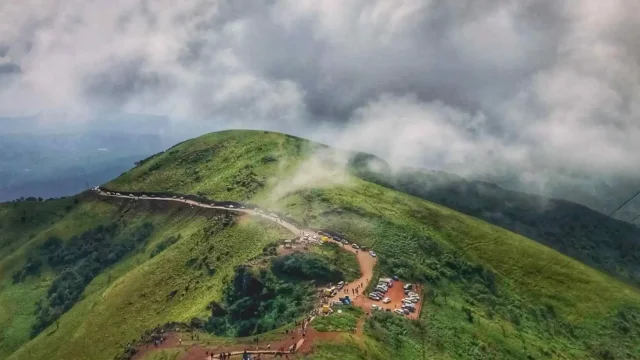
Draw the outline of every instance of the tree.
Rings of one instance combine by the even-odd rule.
[[[472,323],[473,323],[473,318],[474,320],[473,314],[470,308],[463,306],[462,309],[465,313],[469,322]]]
[[[433,303],[437,302],[435,301],[438,294],[436,290],[434,288],[430,287],[427,291],[427,296],[430,298]]]
[[[449,283],[445,281],[443,284],[441,291],[440,291],[443,297],[444,297],[445,303],[447,303],[447,298],[449,295]]]

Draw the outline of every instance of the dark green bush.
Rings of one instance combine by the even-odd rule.
[[[333,282],[338,282],[344,279],[344,275],[341,270],[331,264],[326,263],[320,256],[313,254],[297,252],[290,255],[273,259],[272,266],[274,272],[280,275],[301,280],[316,280],[324,283]]]
[[[101,271],[114,264],[136,248],[145,244],[153,229],[151,224],[145,223],[130,233],[119,234],[117,225],[100,226],[73,237],[66,245],[61,239],[54,237],[49,238],[40,246],[39,251],[40,256],[46,256],[48,265],[55,269],[61,269],[60,273],[55,277],[47,293],[47,300],[38,304],[36,311],[36,322],[32,328],[31,335],[35,336],[65,313],[80,299],[85,288]]]
[[[206,330],[218,335],[237,336],[246,336],[266,332],[291,322],[296,318],[312,309],[314,291],[310,285],[300,283],[296,284],[286,283],[266,269],[256,272],[246,267],[238,267],[230,287],[225,291],[223,304],[215,307],[215,316],[210,316],[205,325]]]

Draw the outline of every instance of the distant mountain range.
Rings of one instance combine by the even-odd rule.
[[[51,122],[48,114],[28,117],[0,118],[0,201],[7,201],[22,197],[56,197],[74,194],[94,185],[100,184],[118,175],[133,166],[135,161],[142,159],[181,140],[170,131],[170,123],[168,119],[141,115],[119,115],[91,118],[82,123],[77,119]]]

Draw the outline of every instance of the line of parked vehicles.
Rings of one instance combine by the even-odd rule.
[[[341,243],[345,245],[349,245],[350,244],[348,240],[340,238],[336,236],[333,236],[322,231],[317,231],[318,235],[322,236],[326,236],[337,242]],[[377,255],[373,250],[369,250],[366,246],[360,246],[356,243],[352,243],[351,246],[354,250],[368,251],[371,256],[375,258]]]

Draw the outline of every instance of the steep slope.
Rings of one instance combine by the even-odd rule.
[[[533,239],[577,260],[604,271],[625,281],[640,285],[640,228],[626,222],[611,218],[580,204],[507,190],[493,184],[479,181],[469,181],[449,174],[415,169],[406,169],[393,173],[381,159],[364,157],[355,167],[356,174],[363,179],[434,202],[486,221]],[[376,172],[367,165],[367,159],[376,164]]]
[[[225,283],[231,278],[235,267],[260,254],[266,245],[289,235],[273,224],[248,219],[224,225],[229,213],[164,204],[98,199],[92,196],[78,197],[78,204],[62,218],[32,237],[27,235],[17,240],[22,246],[0,261],[0,291],[0,320],[3,324],[0,346],[0,359],[14,352],[11,358],[110,359],[120,352],[126,342],[138,338],[143,331],[168,321],[189,321],[192,317],[207,314],[207,304],[220,297]],[[131,251],[119,261],[96,274],[82,291],[82,297],[55,322],[26,344],[36,322],[37,303],[50,297],[52,285],[60,275],[58,269],[43,266],[40,276],[28,276],[24,281],[13,283],[11,275],[20,269],[27,257],[35,257],[43,243],[52,237],[59,237],[68,243],[70,238],[102,225],[117,224],[125,234],[147,223],[152,224],[153,232],[142,246]],[[171,238],[179,240],[157,255],[151,257],[161,243]],[[4,208],[16,204],[3,204]]]
[[[363,343],[323,344],[315,358],[386,358],[413,359],[423,357],[448,359],[459,358],[640,358],[640,295],[638,290],[532,240],[436,204],[350,176],[349,155],[292,136],[254,131],[228,131],[206,135],[180,144],[143,162],[105,186],[118,191],[168,191],[220,200],[249,201],[285,214],[305,225],[337,231],[359,243],[372,247],[379,255],[378,274],[396,274],[407,280],[427,284],[426,303],[418,323],[379,313],[366,321]],[[224,223],[224,215],[196,209],[154,205],[154,201],[104,200],[87,195],[71,200],[72,208],[65,209],[67,199],[54,202],[64,210],[52,211],[28,233],[11,207],[25,204],[2,204],[2,227],[16,235],[0,261],[0,302],[3,306],[2,322],[10,324],[3,334],[0,357],[13,353],[10,358],[112,358],[126,343],[157,323],[206,315],[206,303],[220,299],[222,287],[230,281],[232,268],[260,254],[265,245],[285,235],[269,224],[239,221],[222,228],[207,226]],[[24,267],[30,252],[54,234],[64,239],[112,221],[132,231],[148,221],[154,228],[148,240],[110,267],[100,272],[83,291],[83,298],[34,339],[28,342],[28,325],[19,325],[33,320],[35,302],[45,296],[56,270],[44,268],[40,277],[31,276],[19,284],[11,284],[11,274]],[[193,269],[190,259],[205,256],[215,257],[215,272],[212,276]],[[181,239],[159,255],[148,259],[156,244],[179,234]],[[168,296],[176,289],[181,301]]]

